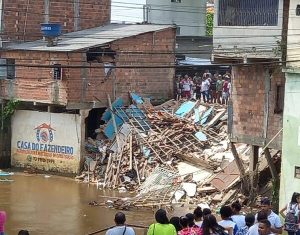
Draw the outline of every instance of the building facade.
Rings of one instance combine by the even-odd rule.
[[[37,0],[33,1],[21,0],[16,1],[4,0],[0,0],[0,12],[1,42],[5,44],[12,42],[21,41],[19,42],[41,39],[40,25],[41,23],[54,22],[58,22],[62,24],[64,33],[100,26],[110,22],[110,0],[74,0],[62,1],[56,0],[52,1],[48,0]]]
[[[212,58],[215,63],[232,63],[232,88],[231,101],[229,107],[229,127],[230,139],[232,143],[245,143],[252,146],[252,151],[250,162],[250,170],[252,177],[251,181],[252,187],[255,186],[255,173],[258,161],[259,153],[259,148],[264,148],[268,163],[272,164],[269,154],[269,149],[281,150],[283,109],[284,99],[284,92],[285,78],[280,61],[284,58],[285,48],[288,10],[288,1],[282,0],[268,0],[264,1],[254,0],[239,1],[237,0],[217,0],[215,3],[215,11],[213,41],[213,51]],[[272,166],[270,171],[274,170],[274,166]]]
[[[61,36],[57,46],[47,48],[47,42],[43,40],[11,45],[0,53],[2,64],[6,63],[14,66],[3,67],[1,83],[1,99],[6,100],[16,99],[21,102],[19,110],[14,114],[12,121],[12,139],[11,146],[13,166],[22,167],[32,167],[43,170],[56,171],[67,173],[77,173],[83,158],[84,142],[87,137],[89,119],[93,123],[97,123],[100,119],[99,115],[93,118],[89,117],[90,113],[97,109],[100,116],[102,109],[108,108],[108,95],[113,100],[118,97],[122,98],[125,104],[129,104],[129,91],[134,91],[142,96],[157,100],[171,99],[173,95],[173,83],[175,58],[174,54],[175,42],[175,30],[174,26],[152,25],[117,25],[113,24],[66,34]],[[152,64],[165,65],[161,68],[155,68]]]
[[[118,22],[116,23],[125,22],[130,23],[134,22],[139,23],[162,24],[173,24],[177,25],[177,36],[206,36],[206,0],[201,0],[197,1],[191,0],[125,0],[112,0],[111,11],[111,22]]]
[[[283,129],[282,148],[283,152],[282,163],[282,168],[280,190],[280,206],[283,208],[291,199],[292,194],[299,191],[300,185],[300,161],[299,157],[300,145],[300,113],[299,109],[300,89],[300,63],[299,59],[300,51],[297,45],[300,43],[299,35],[300,13],[300,2],[295,0],[290,0],[289,9],[289,18],[287,44],[287,60],[286,67],[284,70],[286,76],[284,112],[283,117]]]

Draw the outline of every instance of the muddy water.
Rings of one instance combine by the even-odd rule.
[[[15,175],[10,177],[15,182],[0,182],[0,210],[5,210],[7,213],[6,233],[9,235],[16,235],[20,229],[25,229],[29,230],[31,235],[83,235],[113,225],[113,218],[116,210],[99,207],[92,207],[87,204],[91,201],[101,201],[105,200],[100,196],[121,196],[108,191],[104,192],[98,189],[94,186],[75,182],[71,179],[52,176],[47,178],[43,175]],[[153,212],[131,211],[126,213],[128,223],[143,225],[147,225],[153,221]],[[137,234],[144,234],[140,229]]]

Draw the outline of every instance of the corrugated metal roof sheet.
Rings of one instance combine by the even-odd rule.
[[[102,45],[124,38],[130,37],[150,32],[158,31],[173,27],[175,26],[170,25],[155,25],[147,24],[143,25],[135,24],[128,25],[124,24],[111,24],[103,26],[64,34],[59,37],[58,45],[53,47],[47,47],[47,42],[43,40],[38,40],[33,42],[29,42],[20,44],[15,44],[7,47],[7,49],[14,50],[46,51],[63,52],[73,51],[85,49]]]

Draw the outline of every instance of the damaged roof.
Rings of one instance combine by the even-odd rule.
[[[110,24],[104,26],[83,30],[64,34],[59,37],[58,45],[51,47],[47,47],[47,42],[44,40],[40,40],[18,44],[14,44],[7,47],[7,49],[12,50],[44,51],[65,52],[81,50],[98,46],[104,45],[111,42],[121,39],[130,37],[135,36],[146,33],[164,30],[168,28],[173,28],[173,25],[169,25],[133,24]]]

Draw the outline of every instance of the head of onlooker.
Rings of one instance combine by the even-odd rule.
[[[262,211],[266,212],[268,215],[271,213],[271,207],[272,209],[271,202],[268,198],[262,198],[261,201],[261,206],[260,206]]]
[[[218,80],[222,80],[222,75],[218,74],[220,75],[217,76]]]
[[[188,213],[188,215],[187,213],[185,217],[188,218],[188,226],[191,227],[195,226],[194,219],[194,214],[190,213]]]
[[[20,230],[18,233],[18,235],[29,235],[29,232],[26,230]]]
[[[121,212],[117,212],[115,215],[115,219],[114,220],[116,225],[119,226],[123,226],[125,224],[126,218],[125,214]]]
[[[257,214],[257,221],[259,222],[263,220],[267,220],[268,216],[268,213],[264,211],[259,211]]]
[[[259,222],[259,226],[258,229],[259,235],[267,235],[271,234],[271,225],[270,221],[266,219],[267,220],[263,220]]]
[[[169,223],[169,219],[168,219],[166,211],[163,209],[159,209],[155,214],[155,218],[157,222],[158,223],[163,224],[167,224]]]
[[[203,213],[201,207],[198,206],[194,211],[193,213],[194,215],[194,219],[197,223],[197,221],[201,221],[203,216]]]
[[[215,231],[219,228],[221,227],[218,224],[215,216],[211,214],[208,215],[204,216],[202,225],[202,229],[203,235],[209,235],[213,233],[215,233]]]
[[[189,220],[186,216],[182,216],[181,218],[180,216],[180,224],[183,230],[184,229],[186,228],[189,227]]]
[[[223,220],[227,220],[230,219],[231,215],[232,217],[232,210],[230,206],[222,206],[220,209],[220,213],[221,217]]]
[[[170,220],[170,224],[172,224],[175,228],[177,232],[181,230],[182,228],[181,224],[180,223],[180,218],[178,217],[172,217]]]
[[[245,217],[245,222],[247,227],[250,228],[253,224],[254,226],[255,220],[255,216],[252,214],[247,214]]]
[[[189,78],[190,77],[186,74],[184,77],[184,81],[185,79],[187,81]]]
[[[296,192],[294,192],[292,196],[291,201],[290,203],[293,204],[299,204],[300,202],[300,194]]]
[[[210,74],[207,73],[205,77],[205,81],[206,80],[208,79],[209,81],[210,77]]]
[[[202,212],[203,212],[203,217],[208,215],[212,214],[211,210],[208,208],[204,208]]]
[[[234,202],[233,202],[231,206],[232,211],[233,215],[238,215],[240,212],[242,207],[239,201],[238,200]]]

